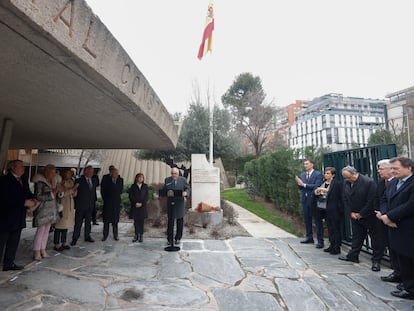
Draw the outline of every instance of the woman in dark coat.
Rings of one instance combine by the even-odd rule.
[[[324,181],[315,191],[315,195],[316,201],[322,197],[326,198],[326,211],[318,211],[321,213],[325,212],[325,218],[328,229],[328,235],[330,244],[328,248],[324,249],[325,252],[328,252],[333,255],[340,254],[340,248],[342,239],[341,232],[341,222],[343,215],[342,190],[342,184],[334,179],[336,173],[336,169],[332,167],[326,167],[324,171]]]
[[[134,238],[132,242],[137,242],[135,241],[143,242],[144,222],[145,218],[147,218],[147,210],[148,190],[148,186],[144,182],[144,176],[142,173],[138,173],[135,177],[135,180],[129,191],[129,197],[131,204],[131,215],[134,220],[135,234]]]

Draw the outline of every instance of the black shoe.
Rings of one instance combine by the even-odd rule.
[[[70,244],[71,246],[75,246],[77,242],[76,240],[72,240]]]
[[[345,255],[343,256],[338,257],[339,260],[347,261],[350,262],[359,263],[359,259],[355,258],[349,258]]]
[[[107,237],[103,237],[101,241],[106,241]]]
[[[14,262],[11,266],[5,266],[3,267],[3,271],[7,271],[12,270],[12,271],[23,270],[24,268],[24,266],[18,265],[17,266]]]
[[[57,246],[53,247],[54,250],[58,252],[60,252],[64,250],[66,248],[62,247],[64,246],[56,247]]]
[[[135,235],[133,240],[131,241],[134,243],[138,241],[138,237],[139,236]]]
[[[324,246],[324,244],[322,243],[317,243],[315,247],[319,249],[323,248]]]
[[[342,252],[338,249],[334,250],[336,249],[332,249],[329,253],[332,255],[336,255],[341,253]]]
[[[141,233],[139,236],[139,242],[142,243],[143,241],[143,236]]]
[[[312,239],[305,239],[307,240],[303,240],[299,243],[306,244],[313,244],[314,242],[314,240]]]
[[[181,241],[178,239],[176,239],[175,242],[176,245],[180,244]]]
[[[395,291],[392,291],[391,294],[392,295],[399,298],[408,299],[414,299],[414,294],[409,292],[405,290],[399,290]]]
[[[375,272],[377,272],[381,270],[379,262],[374,261],[372,264],[371,270]]]
[[[89,237],[87,237],[86,239],[85,237],[85,242],[91,242],[91,243],[95,242],[93,238]]]
[[[404,290],[405,290],[404,284],[403,283],[399,283],[396,287],[397,289],[401,291]]]
[[[322,251],[330,253],[333,249],[330,247],[326,248]]]
[[[62,245],[63,249],[65,250],[69,250],[71,247],[70,246],[65,244],[66,245]]]
[[[98,226],[99,224],[100,223],[94,222],[93,225]]]
[[[167,241],[167,246],[172,246],[172,241]]]
[[[118,236],[114,236],[114,240],[117,241],[119,240]]]
[[[387,282],[397,283],[401,282],[401,277],[397,274],[394,272],[393,272],[387,276],[381,276],[381,280]]]

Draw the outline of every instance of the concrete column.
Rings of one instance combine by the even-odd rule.
[[[5,164],[7,159],[7,153],[9,149],[10,141],[11,139],[14,122],[10,119],[5,119],[1,121],[3,122],[2,123],[0,135],[0,167],[1,169],[0,174],[1,176],[4,168],[5,168]]]

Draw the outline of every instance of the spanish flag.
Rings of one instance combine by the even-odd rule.
[[[203,35],[201,44],[199,48],[198,57],[201,60],[204,55],[209,51],[212,51],[212,35],[214,28],[214,22],[213,5],[213,1],[211,0],[208,7],[208,11],[206,19],[206,22]],[[207,45],[205,48],[205,44],[207,40]]]

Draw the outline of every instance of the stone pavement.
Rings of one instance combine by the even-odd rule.
[[[165,240],[146,238],[143,243],[131,243],[131,223],[120,223],[120,241],[113,241],[110,236],[106,242],[100,242],[102,226],[93,226],[94,243],[79,241],[77,246],[61,253],[49,251],[52,256],[39,262],[32,262],[30,249],[35,229],[24,229],[17,262],[28,266],[21,272],[0,272],[0,310],[97,310],[200,311],[309,310],[412,310],[413,302],[394,298],[388,293],[394,289],[394,284],[381,282],[379,277],[391,271],[385,268],[379,273],[371,272],[369,259],[361,258],[361,264],[344,262],[307,244],[300,244],[298,238],[281,236],[264,236],[263,230],[255,231],[253,224],[256,219],[247,213],[240,218],[240,222],[250,221],[250,233],[258,232],[260,237],[238,237],[227,240],[182,240],[180,252],[164,252]],[[256,226],[265,226],[259,221]]]

